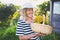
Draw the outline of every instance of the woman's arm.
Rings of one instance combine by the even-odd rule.
[[[27,40],[34,37],[38,35],[40,33],[36,33],[36,34],[24,35],[19,36],[19,39],[22,40]]]
[[[36,33],[36,34],[24,35],[19,36],[19,39],[22,40],[27,40],[36,36],[45,36],[45,34],[41,33]]]

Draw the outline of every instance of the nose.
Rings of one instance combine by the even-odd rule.
[[[30,11],[31,15],[33,12],[34,11]]]

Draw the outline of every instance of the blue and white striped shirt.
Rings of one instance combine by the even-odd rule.
[[[24,21],[22,20],[18,20],[17,25],[16,31],[16,35],[25,35],[34,34],[34,33],[31,29],[30,24],[28,24]],[[40,39],[37,35],[36,37],[29,39],[32,40],[40,40]]]

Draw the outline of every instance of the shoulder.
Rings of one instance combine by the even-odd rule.
[[[24,24],[26,23],[22,20],[18,20],[17,24]]]
[[[17,23],[22,23],[24,21],[22,20],[18,20]]]

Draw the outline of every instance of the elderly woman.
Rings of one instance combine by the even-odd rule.
[[[27,3],[25,4],[24,5],[23,12],[23,16],[24,18],[23,19],[19,19],[17,23],[16,34],[17,35],[19,36],[19,40],[40,40],[40,37],[38,36],[43,36],[43,34],[41,33],[36,33],[31,30],[31,28],[30,24],[33,23],[33,8],[31,4]]]

